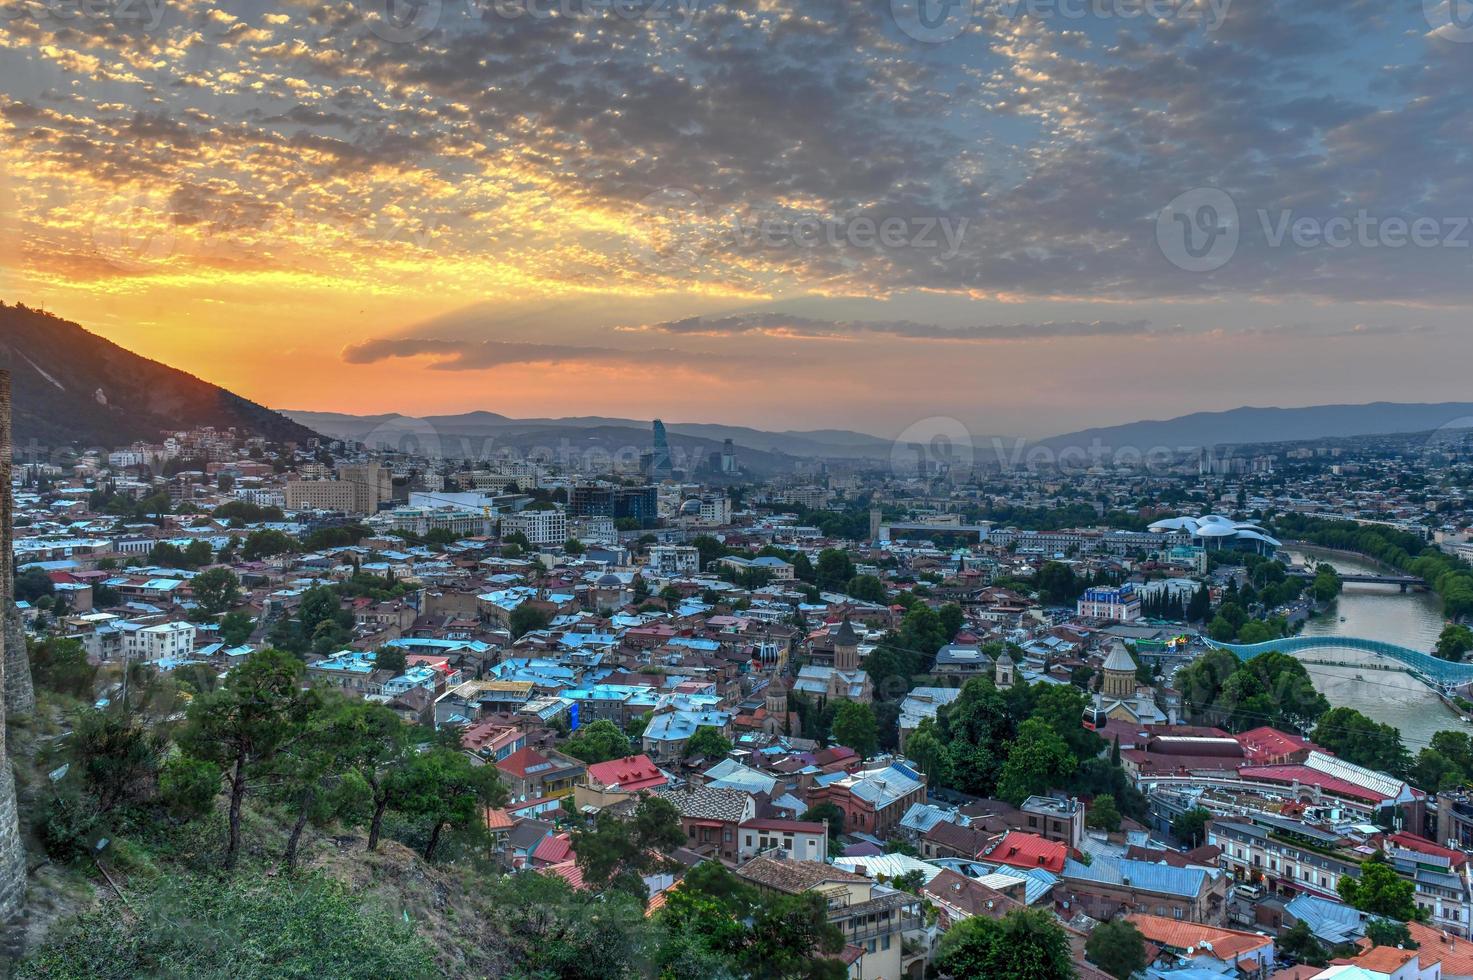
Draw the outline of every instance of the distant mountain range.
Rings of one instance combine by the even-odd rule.
[[[1135,448],[1144,452],[1159,447],[1182,450],[1214,446],[1296,442],[1330,438],[1429,432],[1447,427],[1453,429],[1473,429],[1473,403],[1406,404],[1381,402],[1359,405],[1331,405],[1296,408],[1264,408],[1246,407],[1225,411],[1196,413],[1167,420],[1137,422],[1108,427],[1092,428],[1039,441],[1055,450],[1070,446],[1089,447],[1097,442],[1108,449]]]
[[[394,414],[368,416],[289,410],[283,414],[323,435],[360,442],[372,448],[417,449],[452,458],[486,458],[502,448],[525,453],[541,448],[557,454],[601,454],[633,460],[652,443],[651,421],[609,417],[582,417],[517,419],[485,411],[418,418]],[[874,459],[889,457],[892,440],[845,430],[768,432],[746,427],[699,423],[666,423],[675,467],[692,470],[731,438],[743,469],[759,473],[790,469],[795,458]]]
[[[67,446],[114,448],[138,441],[157,441],[162,432],[200,426],[231,427],[273,439],[303,442],[317,435],[304,426],[264,407],[186,373],[128,351],[70,321],[22,306],[0,305],[0,365],[12,373],[14,439],[18,448],[33,441],[44,448]]]
[[[12,371],[15,440],[19,443],[112,448],[141,440],[157,440],[163,431],[207,425],[238,429],[277,440],[304,442],[317,434],[363,442],[373,447],[416,448],[454,458],[484,458],[502,447],[524,452],[542,448],[555,454],[633,458],[651,446],[650,421],[600,416],[519,419],[484,411],[418,418],[395,414],[364,416],[308,411],[277,412],[186,373],[127,351],[69,321],[19,305],[0,305],[0,366]],[[1362,405],[1332,405],[1297,408],[1242,408],[1083,430],[1036,441],[1049,448],[1082,447],[1188,450],[1202,446],[1242,445],[1473,428],[1473,403],[1403,404],[1381,402]],[[890,460],[894,440],[842,429],[770,432],[748,427],[701,423],[666,423],[675,465],[692,471],[731,438],[744,470],[758,474],[790,470],[794,459]],[[989,437],[977,435],[974,444],[985,447]]]

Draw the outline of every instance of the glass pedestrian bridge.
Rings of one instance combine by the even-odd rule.
[[[1445,690],[1473,683],[1473,663],[1460,663],[1443,660],[1424,652],[1381,641],[1351,637],[1329,636],[1295,636],[1254,644],[1230,644],[1203,638],[1209,646],[1230,651],[1245,660],[1273,651],[1292,654],[1302,651],[1325,649],[1353,650],[1372,653],[1394,660],[1406,666],[1411,674],[1438,690]]]

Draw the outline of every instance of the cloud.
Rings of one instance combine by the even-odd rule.
[[[638,326],[615,328],[625,332],[714,337],[752,335],[809,339],[851,339],[863,337],[888,337],[945,342],[978,343],[1096,337],[1135,337],[1159,334],[1167,331],[1152,331],[1148,321],[1078,321],[998,324],[951,327],[906,321],[840,321],[773,313],[755,313],[718,317],[698,316]]]
[[[616,363],[649,366],[683,364],[691,360],[691,355],[669,349],[633,350],[588,346],[486,340],[482,341],[445,340],[429,338],[381,338],[350,345],[343,350],[342,359],[348,364],[366,365],[397,358],[432,357],[431,369],[447,371],[480,371],[521,364],[554,364],[576,362]]]

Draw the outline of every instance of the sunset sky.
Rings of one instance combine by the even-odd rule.
[[[843,426],[889,436],[925,416],[954,416],[976,432],[1029,435],[1248,404],[1471,400],[1473,238],[1473,11],[1464,0],[1160,0],[1156,19],[1134,16],[1139,0],[960,3],[938,27],[914,18],[913,0],[662,4],[638,18],[580,0],[512,0],[385,0],[323,4],[185,0],[0,0],[0,298],[47,308],[119,343],[277,408],[422,415],[483,409],[518,416],[601,414],[800,429]],[[1404,243],[1405,228],[1420,220],[1420,243]]]

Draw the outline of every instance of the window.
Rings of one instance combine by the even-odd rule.
[[[881,938],[881,950],[889,950],[891,947],[891,937],[887,934]]]

